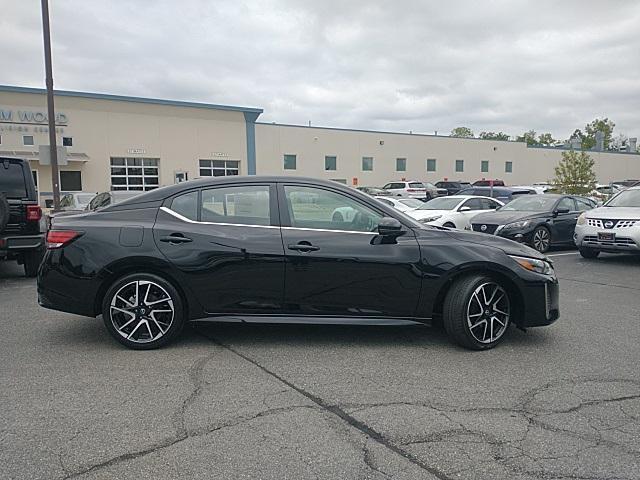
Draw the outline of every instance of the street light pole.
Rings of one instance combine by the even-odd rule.
[[[51,50],[49,17],[48,0],[41,0],[44,46],[47,99],[50,154],[53,194],[53,211],[59,210],[60,204],[59,176],[58,169],[55,121],[55,114],[53,88],[53,78],[52,71]]]

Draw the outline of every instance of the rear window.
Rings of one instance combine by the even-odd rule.
[[[10,162],[0,162],[0,192],[5,194],[9,198],[22,198],[27,197],[26,184],[22,166],[20,163]]]
[[[425,187],[426,186],[422,183],[418,182],[412,182],[410,183],[409,184],[409,188],[418,189],[424,189]]]

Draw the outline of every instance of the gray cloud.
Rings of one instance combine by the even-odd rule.
[[[446,133],[457,125],[467,125],[477,132],[502,130],[514,135],[531,128],[563,138],[597,116],[607,116],[617,123],[617,132],[640,136],[640,3],[633,1],[586,2],[582,1],[452,1],[448,2],[332,0],[205,1],[57,0],[51,3],[56,88],[264,107],[263,121],[361,128]],[[36,86],[44,85],[39,1],[4,2],[0,19],[1,83]]]

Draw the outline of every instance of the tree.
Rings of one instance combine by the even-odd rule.
[[[585,194],[591,191],[595,188],[596,180],[595,172],[593,171],[594,161],[587,152],[571,150],[562,152],[562,159],[555,168],[555,174],[554,183],[557,189],[564,193],[573,194]]]
[[[501,132],[486,132],[484,131],[479,134],[479,138],[483,139],[492,140],[497,140],[508,141],[511,137],[505,133]]]
[[[545,133],[539,135],[537,142],[539,145],[550,146],[555,145],[556,141],[552,136],[550,133]]]
[[[608,146],[608,150],[619,151],[625,148],[626,147],[628,143],[628,139],[627,135],[621,133],[614,137],[612,138]]]
[[[582,143],[582,149],[590,149],[596,146],[595,133],[601,130],[604,134],[604,149],[607,150],[611,141],[615,124],[607,118],[601,119],[597,118],[585,126],[585,131]]]
[[[534,145],[537,143],[536,138],[536,132],[533,130],[531,130],[526,132],[522,135],[516,137],[516,141],[521,142],[526,142],[528,146]]]
[[[452,130],[450,134],[451,137],[469,138],[473,138],[474,137],[474,133],[473,132],[470,128],[460,126],[462,127],[457,127]]]

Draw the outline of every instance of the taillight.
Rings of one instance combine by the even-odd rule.
[[[81,233],[76,231],[70,230],[49,230],[47,234],[46,240],[48,249],[55,249],[60,248],[65,246],[75,239],[81,235]]]
[[[40,206],[36,205],[27,205],[26,217],[27,221],[38,221],[41,219],[42,215],[42,211]]]

